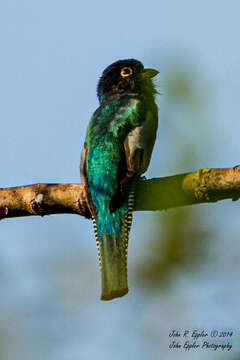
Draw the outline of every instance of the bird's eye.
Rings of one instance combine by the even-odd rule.
[[[133,72],[131,68],[129,67],[124,67],[121,69],[121,73],[120,73],[122,77],[127,77],[131,75],[132,75]]]

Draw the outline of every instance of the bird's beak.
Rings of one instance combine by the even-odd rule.
[[[147,68],[143,70],[143,74],[145,78],[146,77],[150,79],[151,78],[155,77],[155,76],[160,72],[154,69],[148,68]]]

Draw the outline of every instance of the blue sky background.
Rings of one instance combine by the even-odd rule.
[[[79,159],[89,118],[98,105],[96,94],[97,81],[104,68],[117,59],[134,58],[141,60],[146,67],[154,67],[160,70],[157,84],[164,95],[158,98],[160,121],[158,138],[147,177],[165,176],[206,167],[229,167],[239,164],[239,95],[240,91],[239,2],[200,1],[124,1],[119,2],[103,1],[14,1],[6,0],[0,3],[0,36],[1,40],[0,73],[0,119],[1,169],[0,186],[5,187],[43,182],[72,183],[79,182]],[[175,271],[172,276],[174,281],[167,291],[150,291],[137,280],[137,266],[142,266],[151,247],[149,243],[156,221],[164,224],[166,214],[135,213],[130,247],[129,270],[130,293],[124,298],[110,302],[99,302],[100,284],[94,237],[90,221],[73,215],[61,215],[42,218],[11,219],[2,221],[0,229],[0,282],[1,286],[0,307],[0,359],[56,359],[60,360],[124,358],[149,359],[232,359],[239,351],[240,296],[239,277],[239,202],[225,201],[217,204],[200,206],[192,211],[202,230],[212,232],[206,249],[211,260],[194,271]],[[174,328],[183,329],[231,329],[235,332],[231,341],[234,349],[230,352],[198,351],[189,352],[169,350],[169,331]],[[186,99],[179,98],[167,90],[177,74],[189,77],[190,90]],[[188,153],[188,161],[184,161],[183,152]]]

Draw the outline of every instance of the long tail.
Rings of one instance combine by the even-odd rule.
[[[134,203],[134,192],[130,191],[128,198],[128,209],[125,215],[122,216],[121,223],[121,230],[118,236],[107,235],[104,231],[101,235],[101,240],[98,234],[97,222],[95,218],[93,218],[93,223],[98,252],[99,266],[100,266],[101,274],[102,289],[101,300],[109,300],[123,296],[128,292],[128,273],[127,262],[128,250],[129,234],[132,222],[132,215]]]

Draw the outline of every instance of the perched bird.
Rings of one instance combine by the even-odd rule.
[[[86,137],[81,157],[81,178],[86,190],[87,198],[87,204],[91,213],[98,250],[99,263],[101,271],[102,289],[101,300],[108,300],[125,295],[128,291],[127,266],[128,239],[131,226],[134,196],[131,185],[135,179],[147,170],[150,160],[155,140],[158,123],[158,111],[154,97],[157,92],[152,81],[153,77],[159,73],[155,69],[145,69],[141,62],[134,59],[118,60],[105,69],[98,83],[97,94],[100,105],[91,118],[87,131]]]

